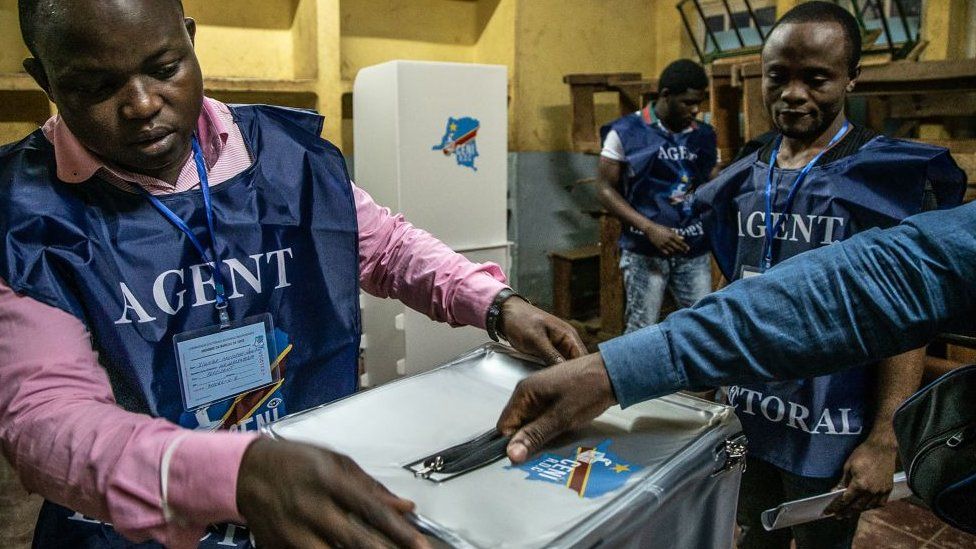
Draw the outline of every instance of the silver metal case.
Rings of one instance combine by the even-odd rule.
[[[323,446],[347,454],[392,491],[417,503],[418,524],[446,547],[511,548],[561,547],[732,548],[734,518],[744,452],[742,430],[731,408],[689,396],[676,394],[626,408],[612,407],[587,427],[560,437],[542,453],[573,468],[586,458],[576,459],[586,448],[608,448],[601,480],[619,470],[626,478],[618,488],[599,494],[594,480],[574,483],[576,490],[526,469],[513,468],[506,458],[440,483],[416,477],[403,467],[435,452],[469,440],[491,429],[518,381],[543,366],[501,344],[487,344],[439,368],[278,420],[266,428],[274,437]]]

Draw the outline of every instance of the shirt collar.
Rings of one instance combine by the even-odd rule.
[[[87,149],[70,130],[58,114],[48,119],[42,128],[44,135],[52,144],[54,148],[58,179],[68,183],[79,183],[89,180],[100,170],[105,170],[125,182],[143,185],[173,187],[169,183],[147,176],[133,173],[109,164]],[[200,116],[197,123],[197,133],[208,170],[216,163],[229,135],[228,129],[217,113],[221,103],[209,98],[204,98]]]
[[[697,129],[697,121],[693,120],[691,124],[680,132],[673,132],[669,129],[659,120],[650,103],[641,110],[641,115],[645,123],[650,126],[656,126],[668,135],[676,135],[689,133]]]

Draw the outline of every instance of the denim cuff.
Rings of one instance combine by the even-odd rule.
[[[659,325],[653,325],[599,344],[599,348],[618,402],[624,408],[640,402],[675,392],[685,387],[673,361],[666,335]]]

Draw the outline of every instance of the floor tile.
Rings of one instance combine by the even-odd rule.
[[[967,549],[976,548],[976,537],[948,526],[932,540],[942,549]]]
[[[880,509],[865,513],[864,518],[870,518],[875,519],[914,536],[925,540],[929,540],[943,529],[944,523],[934,516],[928,510],[903,500],[893,502]]]
[[[860,522],[853,545],[853,549],[920,549],[927,543],[895,528],[883,522],[865,516]]]

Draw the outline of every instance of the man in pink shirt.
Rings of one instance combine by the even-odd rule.
[[[329,547],[425,546],[424,538],[406,520],[414,505],[387,492],[346,457],[321,448],[269,440],[252,432],[265,421],[343,396],[355,390],[359,339],[358,290],[395,298],[439,321],[482,327],[506,337],[517,349],[557,362],[586,352],[573,328],[513,295],[497,265],[472,263],[386,209],[350,183],[340,153],[320,137],[321,119],[308,113],[271,107],[230,107],[203,97],[201,71],[193,50],[194,21],[184,18],[180,0],[19,0],[21,27],[33,57],[24,64],[61,113],[22,141],[0,149],[0,351],[0,444],[27,488],[46,497],[34,542],[37,547],[116,547],[126,539],[179,547],[247,545],[248,531],[236,526],[205,530],[212,523],[244,523],[261,546]],[[222,348],[244,341],[229,359]]]

